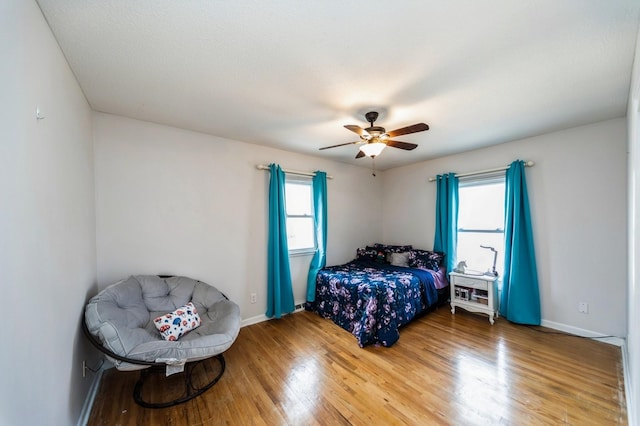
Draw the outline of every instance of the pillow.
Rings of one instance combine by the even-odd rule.
[[[373,247],[379,250],[383,250],[386,254],[386,260],[389,264],[391,261],[390,253],[397,253],[408,252],[412,249],[412,245],[388,245],[377,243],[375,243]]]
[[[154,324],[159,331],[164,340],[175,341],[188,332],[200,325],[201,320],[193,303],[190,302],[174,311],[154,319]]]
[[[441,252],[431,251],[430,250],[428,255],[430,260],[434,263],[436,267],[435,271],[438,271],[439,266],[444,266],[445,257],[445,253]]]
[[[371,247],[367,247],[365,248],[358,248],[357,251],[357,260],[366,260],[375,261],[377,257],[377,250]]]
[[[388,263],[387,257],[387,253],[383,250],[378,249],[377,251],[376,249],[376,256],[375,261],[378,263]]]
[[[444,253],[422,250],[411,250],[409,253],[409,259],[408,263],[411,268],[425,269],[429,269],[437,272],[439,269],[439,265],[442,265],[445,257]]]
[[[407,252],[413,249],[412,245],[388,245],[377,243],[375,243],[373,247],[377,249],[381,249],[389,253],[396,253]]]
[[[387,262],[386,258],[387,254],[383,249],[367,246],[364,248],[357,248],[357,260],[373,261],[379,263],[385,263]]]
[[[404,252],[402,253],[390,253],[390,259],[391,259],[390,263],[394,266],[407,267],[410,265],[408,264],[409,258],[409,252]]]

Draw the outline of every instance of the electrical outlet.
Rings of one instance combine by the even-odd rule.
[[[581,313],[588,314],[589,312],[589,304],[586,302],[579,302],[578,307],[578,312]]]
[[[257,294],[255,293],[251,293],[250,296],[250,302],[251,304],[255,304],[257,301]]]
[[[86,362],[87,361],[83,360],[82,365],[82,377],[84,378],[86,377],[86,373],[87,367]]]

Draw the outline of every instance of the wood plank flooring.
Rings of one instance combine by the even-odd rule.
[[[286,317],[242,328],[236,342],[225,354],[227,369],[219,383],[200,397],[176,407],[164,409],[145,409],[133,403],[132,392],[139,372],[122,372],[112,369],[105,372],[89,421],[90,425],[382,425],[401,424],[424,425],[625,425],[627,421],[620,348],[597,341],[556,333],[552,330],[513,325],[500,317],[492,327],[485,316],[458,309],[453,316],[446,305],[402,328],[400,340],[391,348],[375,347],[359,348],[354,337],[331,322],[309,312],[300,312]]]

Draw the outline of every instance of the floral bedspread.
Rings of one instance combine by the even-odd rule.
[[[409,322],[416,316],[437,302],[438,297],[432,274],[426,270],[394,266],[373,262],[356,260],[346,264],[324,268],[318,272],[316,283],[316,301],[307,304],[306,308],[334,321],[339,326],[355,335],[361,347],[371,344],[380,344],[387,347],[392,346],[399,338],[399,327]]]

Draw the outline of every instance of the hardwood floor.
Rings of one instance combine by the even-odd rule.
[[[391,348],[373,347],[359,348],[354,337],[331,322],[309,312],[303,312],[241,329],[238,339],[225,355],[227,369],[219,383],[200,397],[176,407],[164,409],[145,409],[134,404],[132,391],[139,372],[105,371],[89,421],[90,425],[367,425],[389,424],[498,425],[607,425],[627,423],[620,348],[592,340],[556,333],[552,330],[514,325],[500,318],[491,327],[486,316],[458,310],[453,316],[446,305],[402,328],[400,340]]]

